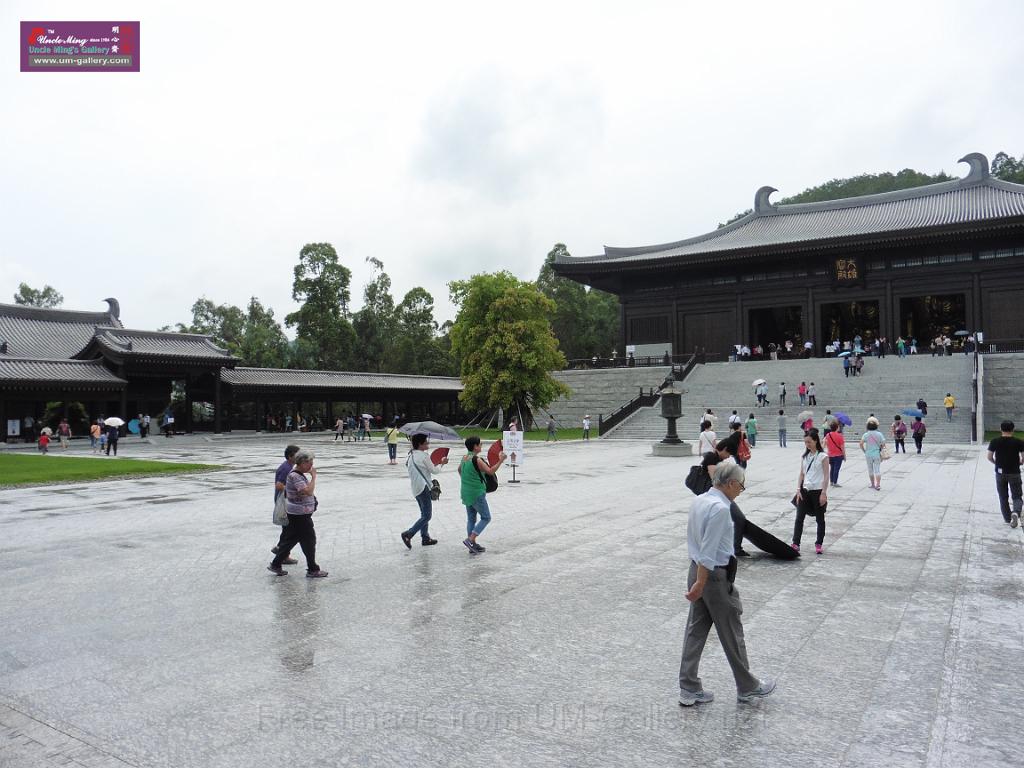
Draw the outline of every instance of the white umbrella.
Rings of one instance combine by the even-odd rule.
[[[757,379],[752,382],[752,386],[759,386],[766,383],[766,379]]]
[[[361,418],[366,419],[373,419],[374,417],[370,414],[365,413],[361,415]]]
[[[52,436],[53,432],[53,430],[49,427],[45,427],[41,430],[41,434],[44,434],[48,436]]]
[[[812,411],[806,410],[799,413],[797,418],[801,423],[809,419],[812,419],[814,415]]]
[[[108,426],[120,427],[125,424],[124,420],[119,417],[112,416],[105,418],[105,425]]]

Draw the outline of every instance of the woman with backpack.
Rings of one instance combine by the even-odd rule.
[[[916,416],[911,428],[913,433],[913,437],[918,454],[922,454],[922,449],[923,441],[926,435],[927,429],[925,424],[920,416]]]
[[[828,457],[828,461],[830,469],[829,478],[829,484],[834,487],[841,487],[838,481],[842,464],[847,459],[845,444],[845,438],[836,428],[825,432],[824,443]]]
[[[494,476],[506,458],[506,454],[502,450],[495,465],[490,465],[479,456],[482,450],[481,441],[478,436],[470,436],[465,441],[467,455],[462,458],[458,471],[461,479],[461,498],[467,512],[467,537],[463,542],[472,556],[485,552],[485,548],[477,543],[477,539],[491,520],[491,517],[486,497],[487,485],[484,475]]]
[[[801,465],[796,496],[797,510],[793,536],[792,548],[799,552],[805,516],[809,515],[814,517],[816,522],[815,552],[822,555],[825,530],[825,516],[827,501],[827,491],[829,484],[828,457],[823,449],[817,428],[810,428],[804,436],[805,452],[801,458]]]
[[[905,439],[907,431],[906,423],[902,421],[901,415],[895,415],[894,420],[890,428],[890,433],[894,440],[895,446],[894,452],[898,454],[901,450],[904,454],[906,453],[905,444]]]

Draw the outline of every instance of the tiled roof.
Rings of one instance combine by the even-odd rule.
[[[51,360],[31,358],[0,357],[0,381],[6,385],[31,384],[60,384],[100,386],[106,388],[120,388],[127,384],[125,380],[115,375],[101,361],[87,360]]]
[[[84,312],[53,309],[44,309],[20,305],[0,304],[0,344],[7,343],[6,355],[14,357],[55,359],[73,357],[82,351],[90,342],[97,326],[120,327],[120,322],[112,312]],[[0,352],[0,359],[6,353]]]
[[[988,172],[988,161],[983,155],[974,152],[961,160],[973,168],[966,178],[911,189],[824,202],[783,205],[773,205],[767,201],[774,188],[764,187],[755,195],[755,211],[729,225],[697,237],[666,244],[628,248],[606,247],[603,255],[578,258],[570,257],[559,260],[558,266],[601,267],[624,266],[668,260],[679,263],[699,263],[758,251],[813,247],[816,242],[838,244],[846,240],[889,240],[924,234],[931,230],[955,227],[978,228],[998,222],[1024,223],[1024,186],[991,178]]]
[[[228,351],[217,346],[206,336],[202,335],[168,332],[157,332],[108,327],[96,328],[95,341],[99,349],[120,357],[133,357],[137,356],[171,358],[205,359],[229,365],[235,360]]]
[[[264,389],[283,388],[389,390],[432,391],[460,392],[464,387],[458,378],[450,377],[330,371],[322,371],[239,367],[222,371],[221,380],[241,389]]]

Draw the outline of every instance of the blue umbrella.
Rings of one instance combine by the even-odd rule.
[[[851,426],[853,422],[849,416],[843,412],[837,412],[833,414],[837,421],[846,426]]]
[[[904,415],[914,417],[923,417],[924,413],[920,409],[914,408],[906,408],[901,411],[901,414]]]
[[[839,353],[838,353],[837,357],[841,358],[850,356],[851,355],[851,351],[843,351]]]

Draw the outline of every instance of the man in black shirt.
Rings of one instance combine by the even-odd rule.
[[[1022,508],[1021,466],[1024,461],[1024,442],[1014,436],[1015,424],[1007,419],[1000,424],[1001,436],[992,440],[988,447],[988,460],[995,465],[997,491],[1004,520],[1014,529],[1019,525]],[[1012,496],[1013,510],[1011,515],[1008,493]]]

